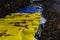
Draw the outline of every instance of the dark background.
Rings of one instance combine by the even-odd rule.
[[[41,40],[60,40],[60,0],[45,0],[44,2],[44,0],[40,3],[43,5],[44,10],[42,15],[47,19],[47,21],[43,30],[42,29],[42,33]]]
[[[0,17],[3,17],[8,14],[16,12],[16,8],[17,10],[19,8],[27,5],[30,4],[30,0],[0,0]]]

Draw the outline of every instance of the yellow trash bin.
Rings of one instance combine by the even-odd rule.
[[[23,13],[13,13],[10,15],[8,15],[4,18],[0,18],[0,40],[34,40],[35,33],[38,31],[39,23],[41,14],[40,16],[40,12],[36,12],[36,13],[29,14]]]

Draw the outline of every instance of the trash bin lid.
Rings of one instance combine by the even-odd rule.
[[[20,8],[15,11],[20,12],[28,13],[35,12],[42,12],[43,10],[43,8],[39,6],[34,6],[36,7],[30,6],[26,6],[21,8]]]

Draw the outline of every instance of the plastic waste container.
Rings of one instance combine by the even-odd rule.
[[[34,38],[35,34],[36,33],[37,33],[39,26],[39,25],[41,18],[41,14],[42,10],[41,12],[42,8],[41,7],[27,6],[26,7],[20,8],[17,10],[15,11],[18,13],[13,13],[9,15],[8,15],[4,18],[0,18],[0,40],[35,40],[35,36]]]

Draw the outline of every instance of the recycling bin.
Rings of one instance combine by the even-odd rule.
[[[29,6],[25,6],[27,7],[20,8],[16,10],[16,13],[11,13],[11,14],[4,17],[5,18],[0,18],[0,40],[35,40],[35,34],[37,33],[40,23],[39,25],[41,18],[41,11],[38,11],[42,9],[41,7],[37,7]]]

